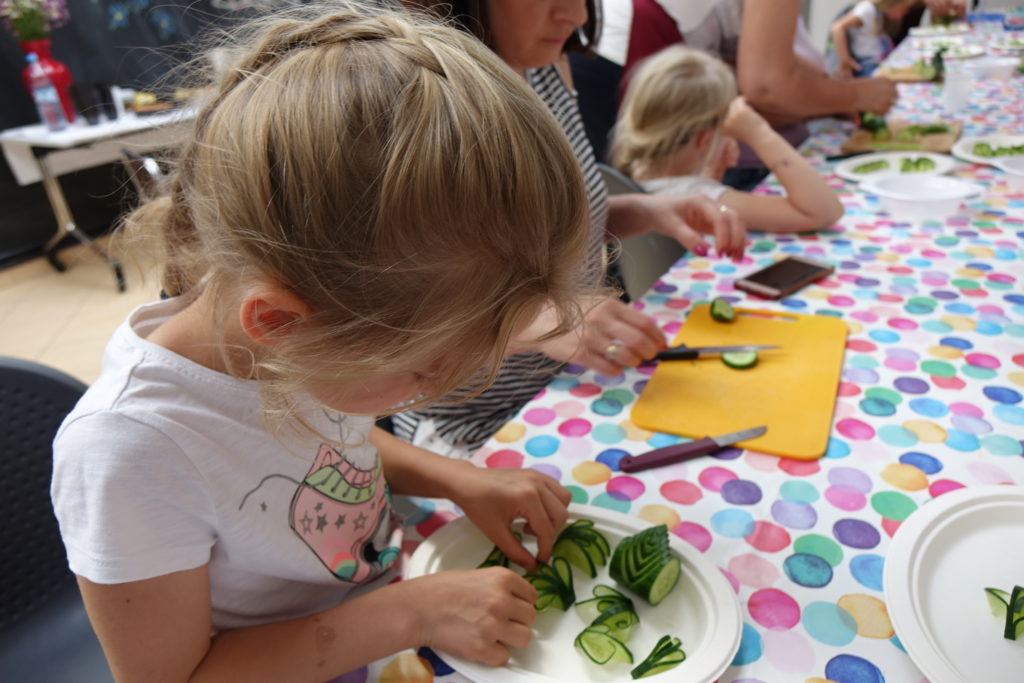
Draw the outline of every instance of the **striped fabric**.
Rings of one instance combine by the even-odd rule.
[[[439,436],[450,444],[474,450],[480,446],[527,402],[547,385],[561,364],[536,351],[508,357],[503,365],[495,382],[486,392],[466,403],[429,406],[421,410],[393,415],[394,434],[407,441],[411,441],[421,420],[432,420]],[[555,65],[526,72],[528,82],[553,113],[567,135],[580,162],[587,185],[591,210],[592,231],[588,257],[590,263],[602,264],[608,210],[607,193],[584,129],[574,93],[567,86]]]

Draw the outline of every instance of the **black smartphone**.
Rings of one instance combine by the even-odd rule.
[[[735,288],[766,298],[777,299],[785,296],[833,272],[834,266],[798,256],[790,256],[740,279],[735,282]]]

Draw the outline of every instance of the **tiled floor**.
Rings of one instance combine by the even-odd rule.
[[[0,354],[33,360],[59,368],[89,384],[98,377],[102,351],[111,334],[133,308],[156,298],[158,289],[155,283],[143,283],[140,273],[130,265],[125,268],[128,285],[126,292],[117,292],[112,271],[96,254],[79,246],[61,250],[61,259],[69,266],[63,274],[55,271],[45,259],[39,258],[0,271]]]

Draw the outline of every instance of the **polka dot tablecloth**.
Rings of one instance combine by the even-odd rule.
[[[743,621],[741,646],[721,683],[916,683],[925,680],[904,651],[887,612],[881,583],[890,540],[903,521],[931,499],[964,486],[1024,483],[1024,194],[1011,192],[999,170],[960,162],[953,174],[983,184],[987,192],[956,216],[915,222],[882,213],[876,201],[833,174],[823,155],[835,154],[851,126],[831,120],[820,125],[803,149],[828,178],[847,210],[840,224],[826,232],[798,235],[753,235],[747,257],[739,264],[705,258],[683,258],[638,304],[672,337],[693,305],[719,295],[745,306],[839,317],[850,326],[828,453],[820,461],[800,462],[733,448],[693,461],[631,475],[618,471],[619,459],[682,440],[632,425],[628,413],[652,371],[637,368],[612,378],[569,366],[474,458],[481,467],[529,467],[554,477],[572,491],[574,501],[616,510],[668,528],[700,551],[724,574],[741,600]],[[792,253],[835,263],[835,275],[780,302],[754,301],[732,287],[735,278]],[[966,135],[1024,130],[1022,80],[982,82],[964,118]],[[427,650],[397,655],[337,680],[353,683],[368,681],[465,681]],[[932,120],[941,109],[938,85],[901,85],[902,102],[895,114],[914,120]],[[410,521],[408,549],[457,514],[442,502],[424,502]],[[758,192],[779,192],[777,184],[769,180]]]

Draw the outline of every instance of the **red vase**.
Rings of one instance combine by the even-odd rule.
[[[70,71],[66,65],[52,58],[51,51],[51,38],[20,42],[20,45],[25,54],[34,53],[38,55],[38,61],[55,87],[57,91],[64,113],[69,123],[74,121],[76,117],[75,110],[70,94],[70,88],[72,84],[72,77]],[[31,86],[29,76],[29,69],[27,65],[23,70],[22,76],[25,87],[31,95]]]

